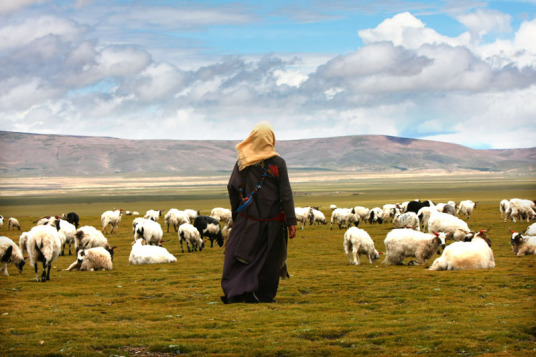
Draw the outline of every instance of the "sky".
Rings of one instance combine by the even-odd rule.
[[[246,137],[256,123],[267,120],[274,126],[277,140],[285,140],[354,135],[385,135],[450,142],[478,149],[491,149],[536,147],[536,0],[502,1],[404,0],[351,1],[347,0],[270,1],[64,0],[1,0],[0,5],[0,130],[33,133],[111,137],[133,139],[213,140],[240,140]]]

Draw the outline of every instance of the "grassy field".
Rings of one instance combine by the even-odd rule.
[[[61,256],[53,264],[50,282],[36,283],[33,267],[26,266],[22,275],[9,265],[10,277],[0,276],[0,313],[3,330],[0,334],[0,356],[54,355],[93,356],[137,356],[186,354],[195,355],[383,355],[455,355],[534,356],[536,352],[536,256],[516,257],[511,250],[507,228],[523,231],[529,223],[504,223],[497,209],[502,198],[536,198],[535,178],[448,178],[368,179],[294,185],[296,206],[317,205],[329,217],[329,204],[341,207],[360,205],[371,207],[419,198],[438,201],[469,199],[480,202],[468,224],[474,230],[492,227],[490,234],[497,268],[490,270],[432,272],[421,266],[384,266],[379,260],[370,265],[365,258],[360,266],[349,265],[342,246],[343,230],[326,226],[306,226],[289,245],[289,270],[292,278],[281,282],[276,304],[224,305],[220,302],[223,252],[218,246],[196,253],[181,253],[176,233],[164,233],[165,247],[178,258],[177,264],[130,266],[128,260],[132,239],[131,216],[125,216],[117,234],[107,236],[112,245],[118,246],[114,258],[114,270],[101,272],[69,272],[64,270],[75,260],[74,256]],[[206,214],[215,206],[228,206],[225,187],[215,185],[193,192],[188,190],[127,195],[110,193],[99,197],[83,195],[28,197],[0,197],[0,215],[17,217],[26,231],[39,216],[73,211],[80,213],[82,225],[100,226],[100,213],[115,207],[143,213],[148,209],[195,208]],[[383,241],[393,224],[375,225],[364,223],[359,226],[368,231],[379,251],[385,251]],[[19,232],[8,231],[6,222],[0,232],[18,242]]]

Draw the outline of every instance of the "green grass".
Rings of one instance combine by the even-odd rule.
[[[176,233],[164,233],[164,246],[179,259],[177,264],[130,266],[128,260],[132,238],[131,224],[133,217],[125,216],[116,235],[106,235],[111,243],[118,246],[114,259],[114,270],[103,272],[64,272],[74,260],[74,256],[63,256],[54,261],[49,283],[36,283],[33,269],[27,265],[21,275],[10,265],[10,277],[0,276],[0,314],[2,321],[0,352],[1,356],[62,355],[84,356],[189,354],[194,355],[405,355],[534,355],[536,351],[536,256],[515,257],[510,248],[508,226],[522,231],[528,223],[503,223],[497,205],[502,198],[535,198],[536,186],[533,179],[449,179],[424,183],[422,179],[392,180],[359,180],[344,182],[295,184],[296,206],[319,205],[329,218],[329,204],[375,206],[417,198],[432,199],[439,201],[469,199],[480,202],[468,224],[473,230],[493,227],[490,232],[497,268],[490,270],[431,272],[421,266],[384,266],[380,260],[371,265],[363,256],[361,266],[350,266],[342,248],[343,229],[330,231],[329,226],[306,226],[289,245],[289,270],[292,278],[281,282],[276,304],[244,305],[222,305],[220,282],[223,259],[222,248],[209,248],[199,253],[181,253]],[[99,227],[101,212],[115,207],[143,212],[148,209],[197,208],[207,215],[214,206],[228,206],[224,187],[210,189],[191,198],[185,194],[172,197],[162,194],[122,197],[110,195],[106,200],[92,199],[82,202],[79,197],[44,197],[34,204],[26,197],[0,199],[0,213],[5,217],[16,216],[26,231],[40,215],[56,214],[73,210],[81,213],[81,223]],[[372,237],[378,250],[384,251],[383,239],[393,225],[362,225]],[[18,242],[19,232],[7,231],[7,222],[0,232]]]

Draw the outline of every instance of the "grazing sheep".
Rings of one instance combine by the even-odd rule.
[[[324,214],[320,211],[316,209],[312,209],[312,214],[310,217],[310,225],[314,225],[316,223],[325,225],[327,222]]]
[[[105,248],[101,247],[94,247],[96,248],[82,249],[78,251],[77,260],[66,270],[70,271],[74,270],[87,271],[112,270],[113,267],[112,258],[109,252]]]
[[[367,256],[371,265],[375,260],[379,259],[379,252],[375,249],[374,244],[370,236],[365,230],[355,227],[351,227],[345,232],[344,237],[343,246],[346,254],[349,260],[350,264],[360,265],[360,255],[363,254]]]
[[[165,221],[167,225],[167,233],[169,233],[170,224],[174,226],[175,232],[179,232],[178,231],[179,226],[185,223],[190,223],[188,215],[184,212],[174,208],[172,208],[166,213],[165,217]]]
[[[202,240],[206,235],[208,237],[211,243],[211,248],[213,247],[213,243],[214,239],[221,248],[223,245],[223,237],[221,227],[217,220],[208,216],[200,215],[195,218],[193,225],[199,232]]]
[[[405,228],[392,230],[388,233],[384,241],[386,249],[386,257],[383,263],[390,265],[403,265],[403,260],[408,257],[413,257],[417,258],[417,264],[413,261],[409,263],[410,265],[419,264],[424,265],[427,259],[431,258],[438,251],[440,247],[445,248],[446,233],[437,233],[429,234]]]
[[[0,240],[0,261],[3,265],[0,271],[4,271],[4,276],[9,276],[7,267],[8,263],[11,263],[17,267],[19,273],[22,273],[23,268],[25,264],[25,260],[20,249],[10,238],[1,235]]]
[[[110,254],[113,260],[114,249],[117,247],[112,247],[109,245],[107,240],[101,232],[95,228],[91,226],[83,226],[78,229],[75,235],[75,249],[77,254],[80,249],[85,249],[97,247],[102,247],[106,249]]]
[[[79,217],[77,213],[73,212],[70,212],[65,215],[64,213],[62,216],[62,218],[68,222],[74,225],[77,230],[79,226]]]
[[[161,216],[163,211],[161,210],[153,210],[151,209],[147,211],[144,217],[146,219],[150,219],[156,222],[158,221],[160,216]]]
[[[505,215],[505,223],[509,217],[513,222],[516,222],[516,217],[520,220],[526,219],[528,223],[530,220],[535,219],[536,215],[535,209],[536,209],[534,202],[529,200],[524,199],[520,199],[514,198],[509,201],[509,207]]]
[[[459,216],[464,214],[466,219],[470,219],[474,209],[476,209],[477,205],[478,204],[470,200],[465,200],[460,202],[457,211],[457,215]]]
[[[12,217],[11,216],[8,220],[8,230],[12,229],[15,230],[15,228],[17,228],[20,232],[21,228],[19,221],[16,218]]]
[[[150,219],[144,219],[137,224],[134,235],[134,241],[139,240],[137,239],[143,238],[148,245],[160,245],[163,236],[163,232],[161,227],[159,223],[154,221]]]
[[[358,220],[361,221],[365,221],[368,219],[370,211],[368,208],[361,206],[355,206],[353,209]]]
[[[200,211],[192,210],[194,209],[185,209],[183,212],[187,215],[189,219],[189,223],[193,224],[194,221],[196,217],[200,215]]]
[[[447,233],[447,238],[451,238],[455,241],[461,241],[465,239],[471,232],[466,222],[456,217],[445,213],[437,212],[432,214],[429,220],[428,225],[428,232],[443,232]]]
[[[201,239],[199,231],[192,225],[189,223],[184,223],[179,227],[178,234],[182,253],[184,253],[183,245],[183,241],[187,242],[186,243],[188,252],[193,252],[198,250],[198,248],[200,252],[204,246],[204,241]],[[191,244],[192,248],[189,248]]]
[[[306,222],[310,220],[313,214],[312,211],[312,207],[309,206],[305,207],[295,207],[295,213],[298,227],[301,223],[301,228],[303,231]]]
[[[117,210],[104,212],[101,216],[102,229],[101,231],[106,234],[106,228],[109,224],[112,228],[110,234],[116,233],[115,232],[117,228],[118,228],[121,221],[122,212],[122,208]]]
[[[148,264],[173,263],[177,262],[177,259],[164,248],[159,246],[146,245],[145,240],[140,238],[133,243],[131,251],[129,258],[129,263],[133,265]]]
[[[36,282],[40,281],[38,273],[38,262],[41,262],[43,266],[43,270],[41,276],[41,282],[45,282],[46,280],[50,280],[50,273],[52,262],[59,256],[61,243],[58,232],[54,227],[47,225],[32,227],[28,234],[27,247],[29,253],[30,265],[34,266],[36,275]]]
[[[226,225],[231,219],[232,221],[232,214],[231,210],[225,208],[217,207],[213,209],[212,210],[210,216],[221,222],[224,222]]]
[[[330,230],[332,230],[333,224],[335,221],[340,229],[349,228],[353,222],[356,228],[360,222],[355,214],[353,209],[345,208],[338,208],[332,211],[331,217],[331,221]]]
[[[495,266],[494,258],[490,239],[486,236],[487,231],[482,230],[475,234],[469,241],[457,242],[451,244],[445,248],[441,256],[435,260],[429,269],[434,271],[445,270],[485,269],[494,268]]]
[[[371,224],[377,223],[382,224],[383,222],[383,211],[382,209],[378,207],[374,207],[369,211],[368,222]]]
[[[511,239],[512,250],[515,255],[520,256],[528,255],[532,254],[536,254],[536,236],[523,235],[523,234],[510,230],[511,234],[512,234]]]
[[[407,212],[405,213],[396,215],[393,221],[395,227],[398,228],[408,228],[420,231],[420,223],[418,215],[413,212]]]
[[[50,219],[48,225],[56,227],[60,238],[61,244],[61,251],[60,255],[64,256],[64,250],[67,243],[69,247],[69,255],[72,255],[71,249],[71,245],[75,245],[75,241],[76,229],[74,225],[65,220],[61,219]]]

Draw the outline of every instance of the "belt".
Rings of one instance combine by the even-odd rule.
[[[255,221],[266,222],[274,221],[281,222],[286,222],[286,215],[284,211],[282,211],[276,216],[272,218],[264,219],[249,216],[241,212],[237,214],[239,215]]]

